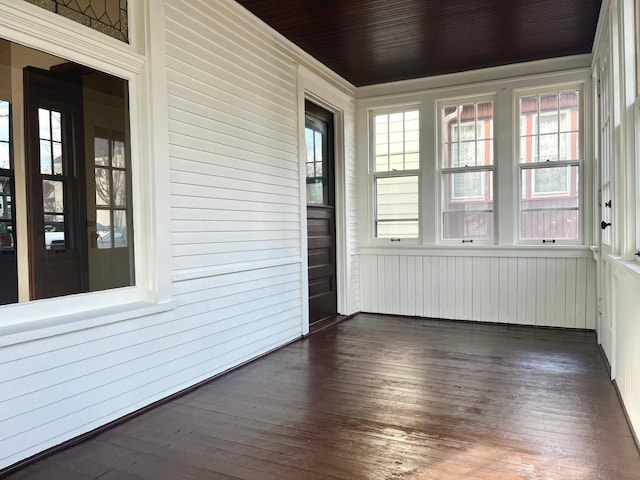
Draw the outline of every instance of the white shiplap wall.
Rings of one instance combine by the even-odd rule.
[[[613,268],[615,277],[609,279],[614,283],[614,309],[616,313],[613,328],[615,334],[613,349],[612,376],[618,386],[624,405],[637,437],[640,436],[640,347],[640,298],[637,294],[640,290],[640,274],[633,275],[629,273],[629,269],[618,265]]]
[[[572,258],[408,255],[375,254],[361,256],[361,299],[363,312],[489,322],[587,329],[595,329],[595,288],[596,282],[595,263],[592,258]]]
[[[6,342],[0,349],[0,469],[45,449],[93,429],[293,340],[303,333],[303,234],[301,230],[301,198],[299,173],[298,60],[303,61],[317,72],[324,70],[229,0],[166,0],[166,20],[170,181],[169,199],[171,258],[174,310],[26,341]],[[356,236],[354,109],[353,100],[337,106],[344,109],[344,173],[348,211],[346,218],[347,270],[350,276],[347,314],[359,310],[359,297]],[[144,255],[144,246],[137,246],[137,252]]]

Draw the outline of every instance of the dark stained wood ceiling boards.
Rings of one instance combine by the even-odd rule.
[[[287,0],[237,0],[246,8],[297,45],[356,86],[361,86],[503,65],[591,52],[602,0]]]

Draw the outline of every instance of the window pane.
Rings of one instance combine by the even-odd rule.
[[[443,174],[443,239],[491,239],[493,235],[493,194],[492,179],[493,171],[479,171],[475,172],[466,172]]]
[[[43,202],[44,212],[49,213],[57,213],[59,214],[64,213],[64,185],[62,181],[54,181],[43,179]]]
[[[113,235],[111,225],[111,216],[109,210],[98,209],[96,212],[96,233],[98,237],[97,240],[97,248],[102,249],[111,248]]]
[[[544,135],[539,135],[539,155],[537,160],[540,162],[553,161],[558,160],[558,134],[548,134]]]
[[[53,111],[51,113],[51,118],[52,140],[60,143],[62,141],[61,132],[61,113]],[[45,136],[41,138],[46,138]]]
[[[44,215],[45,247],[46,250],[65,250],[65,222],[64,215],[56,215],[50,214],[48,215]]]
[[[418,176],[402,176],[404,177],[380,178],[376,179],[376,221],[378,237],[418,237]],[[384,226],[381,224],[389,224]]]
[[[51,142],[48,140],[40,140],[40,162],[41,174],[52,174],[52,161]]]
[[[539,117],[539,132],[542,134],[553,133],[557,133],[559,129],[558,116],[557,112],[555,111],[548,113],[541,113]]]
[[[0,101],[0,142],[8,142],[10,138],[9,110],[9,102],[5,101]]]
[[[109,173],[111,171],[107,168],[95,168],[95,175],[96,197],[96,205],[101,206],[111,206],[111,193]]]
[[[5,252],[14,251],[15,246],[13,234],[12,205],[11,178],[7,176],[0,176],[0,253]],[[0,271],[0,275],[7,273]],[[0,299],[2,299],[2,292],[0,292]]]
[[[524,239],[579,239],[579,209],[579,170],[577,166],[569,167],[535,168],[522,170],[521,215],[520,237]]]
[[[483,102],[476,104],[466,104],[455,107],[449,106],[442,108],[442,115],[443,123],[441,127],[443,134],[443,143],[441,147],[442,156],[441,163],[444,168],[452,168],[492,164],[493,160],[493,102]]]
[[[123,141],[115,140],[113,143],[113,152],[112,165],[114,168],[118,168],[125,169],[126,167],[126,153],[125,144]]]
[[[126,179],[126,172],[119,170],[113,172],[113,193],[113,205],[116,207],[126,207],[127,196],[126,193],[127,188]],[[321,167],[321,163],[317,165]]]
[[[63,163],[62,148],[62,144],[58,142],[52,142],[53,154],[53,173],[56,175],[63,175]]]
[[[377,223],[377,238],[414,238],[418,237],[418,220],[412,221],[386,221]]]
[[[109,143],[108,139],[97,137],[94,140],[94,157],[95,165],[105,166],[109,166]]]
[[[114,248],[120,248],[128,246],[128,232],[126,218],[126,211],[122,210],[115,210],[113,213],[113,244]]]
[[[477,138],[481,140],[484,139],[493,139],[493,102],[485,102],[477,104],[477,121],[478,125],[477,134]]]
[[[11,220],[12,218],[11,206],[12,202],[11,183],[10,178],[5,176],[0,176],[0,219],[5,220]]]
[[[393,171],[399,171],[411,169],[416,169],[420,166],[416,160],[419,150],[419,114],[417,110],[388,114],[374,115],[374,151],[375,163],[374,167],[376,172]]]
[[[39,119],[39,135],[40,139],[44,139],[49,140],[51,139],[50,132],[50,114],[49,110],[41,109],[38,109]]]
[[[578,106],[579,95],[577,91],[571,92],[564,92],[560,94],[560,131],[564,132],[573,131],[577,131],[579,128],[579,113]]]
[[[0,141],[0,169],[10,169],[10,154],[9,143],[7,143]]]

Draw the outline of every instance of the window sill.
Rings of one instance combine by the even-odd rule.
[[[359,247],[358,252],[363,255],[396,255],[419,256],[443,256],[466,257],[507,257],[550,258],[593,258],[593,254],[588,246],[562,245],[545,246],[523,245],[512,245],[508,246],[498,245],[467,244],[463,245],[396,245]]]
[[[0,325],[0,347],[26,342],[110,324],[132,319],[169,311],[175,308],[175,303],[171,300],[163,303],[137,302],[118,305],[116,306],[81,312],[72,314],[29,321],[17,322],[7,325]]]
[[[614,255],[607,255],[606,259],[612,263],[617,267],[618,273],[625,274],[640,282],[640,265],[637,261],[631,260],[626,260],[622,259],[622,257]]]

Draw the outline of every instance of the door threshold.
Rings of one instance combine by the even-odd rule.
[[[343,321],[352,317],[353,316],[348,316],[340,315],[336,314],[336,315],[329,316],[310,324],[309,328],[309,332],[306,336],[323,331]]]

